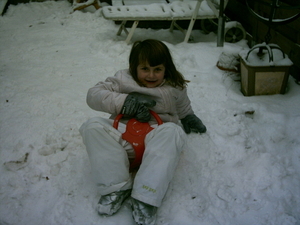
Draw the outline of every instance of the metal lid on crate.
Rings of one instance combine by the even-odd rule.
[[[292,61],[287,56],[278,45],[274,44],[270,44],[262,43],[263,44],[258,44],[256,45],[248,51],[242,51],[238,54],[248,66],[257,66],[261,67],[267,66],[265,67],[282,66],[289,66],[293,65]]]

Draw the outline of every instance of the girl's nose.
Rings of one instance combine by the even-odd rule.
[[[155,70],[150,70],[149,76],[152,77],[154,77],[155,76],[154,71]]]

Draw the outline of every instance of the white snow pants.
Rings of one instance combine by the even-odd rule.
[[[80,127],[80,131],[89,156],[93,175],[99,189],[101,196],[115,191],[132,189],[132,197],[148,204],[159,207],[161,204],[174,173],[178,162],[181,151],[185,143],[186,135],[181,127],[173,123],[164,123],[157,127],[147,134],[145,141],[145,151],[143,156],[142,163],[133,181],[129,169],[129,158],[134,158],[134,152],[130,143],[122,139],[121,135],[125,130],[125,124],[119,123],[119,129],[112,128],[113,120],[98,117],[90,119]]]

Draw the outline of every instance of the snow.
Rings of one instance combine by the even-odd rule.
[[[125,36],[116,37],[117,25],[102,18],[100,10],[95,11],[93,7],[71,13],[73,7],[66,1],[50,1],[42,3],[32,3],[10,6],[6,14],[0,18],[0,80],[0,111],[1,115],[0,146],[0,225],[42,224],[53,225],[133,224],[129,202],[126,202],[119,212],[111,217],[100,217],[95,210],[95,206],[100,197],[92,180],[89,160],[78,129],[88,118],[98,116],[108,117],[109,115],[91,110],[85,103],[86,91],[98,82],[114,74],[117,70],[129,67],[127,63],[131,46],[124,42]],[[162,205],[158,211],[157,225],[194,225],[198,224],[213,225],[219,224],[226,225],[270,225],[300,225],[300,114],[299,87],[290,76],[288,90],[285,95],[276,95],[244,97],[240,90],[239,76],[233,73],[219,70],[216,66],[219,57],[223,51],[235,53],[249,48],[244,41],[234,44],[225,43],[224,47],[216,47],[216,37],[213,33],[205,35],[196,30],[192,32],[195,43],[183,43],[184,35],[178,31],[171,33],[167,30],[137,29],[132,41],[148,38],[154,38],[164,41],[170,49],[178,68],[190,82],[188,87],[188,91],[195,113],[203,120],[208,130],[206,134],[190,134],[174,177]]]
[[[7,0],[1,0],[0,3],[0,14],[2,15],[4,9],[7,2]]]
[[[95,2],[95,0],[88,0],[82,3],[79,3],[75,1],[73,4],[73,11],[75,9],[76,10],[80,7],[94,4]]]

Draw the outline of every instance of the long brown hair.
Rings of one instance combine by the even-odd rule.
[[[132,76],[137,83],[139,83],[137,75],[137,69],[138,65],[144,63],[148,62],[151,67],[153,67],[162,64],[165,66],[165,79],[171,86],[176,87],[184,88],[188,81],[184,79],[183,75],[177,70],[173,62],[172,57],[168,48],[163,42],[156,40],[152,39],[148,39],[143,41],[136,41],[133,45],[130,53],[129,60],[129,70]]]

